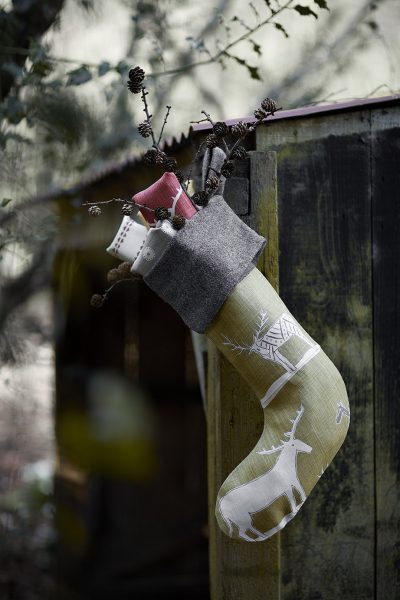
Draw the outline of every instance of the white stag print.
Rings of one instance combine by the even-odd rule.
[[[306,495],[297,475],[297,456],[299,452],[308,453],[312,452],[312,447],[300,440],[295,438],[295,432],[298,424],[304,412],[304,408],[302,404],[294,420],[291,420],[292,426],[291,431],[284,434],[288,439],[282,442],[279,446],[266,450],[259,451],[258,455],[280,453],[275,465],[267,472],[259,477],[231,490],[219,500],[218,509],[228,527],[230,536],[232,536],[234,524],[238,529],[238,536],[247,541],[258,541],[270,537],[284,526],[298,511],[306,499]],[[282,495],[286,495],[292,511],[284,517],[277,526],[266,532],[261,532],[254,527],[252,520],[252,516],[266,508]],[[297,505],[294,493],[295,489],[300,496],[301,500]],[[248,535],[248,531],[257,536],[254,538]]]
[[[305,335],[300,327],[291,315],[284,313],[267,329],[267,326],[269,318],[266,312],[261,312],[257,324],[257,328],[253,336],[253,341],[251,345],[247,346],[241,346],[231,341],[224,335],[225,340],[224,344],[240,352],[247,351],[250,353],[254,352],[260,355],[265,359],[273,362],[281,366],[286,372],[274,382],[267,391],[261,401],[262,406],[265,408],[270,401],[293,375],[319,352],[320,346],[314,342],[309,337]],[[280,352],[281,346],[294,336],[303,340],[310,348],[301,358],[297,364],[294,364]]]

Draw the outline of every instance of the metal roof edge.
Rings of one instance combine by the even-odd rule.
[[[367,107],[375,107],[400,104],[400,93],[395,95],[371,98],[358,98],[341,102],[341,101],[329,104],[312,104],[297,108],[285,110],[281,110],[268,118],[268,122],[278,121],[288,119],[299,118],[330,113],[343,112],[350,110],[355,110]],[[253,123],[257,120],[252,115],[238,119],[229,119],[224,122],[229,126],[241,121],[248,123]],[[211,123],[203,123],[193,125],[193,132],[205,131],[211,129]]]

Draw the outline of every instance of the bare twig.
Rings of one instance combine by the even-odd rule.
[[[101,201],[93,202],[89,202],[87,201],[81,204],[81,206],[88,206],[95,205],[106,204],[114,202],[120,202],[127,203],[131,202],[130,200],[126,200],[119,198],[114,198],[110,199]]]
[[[144,107],[143,111],[145,112],[148,123],[151,125],[151,121],[152,115],[150,114],[149,109],[147,102],[146,97],[148,94],[145,87],[142,88],[141,96],[142,102],[143,100]],[[158,144],[156,141],[154,134],[153,128],[151,126],[151,135],[154,147],[159,148]]]
[[[169,114],[170,114],[171,106],[166,106],[167,110],[164,120],[158,140],[157,145],[157,146],[160,144],[165,126],[166,125]]]

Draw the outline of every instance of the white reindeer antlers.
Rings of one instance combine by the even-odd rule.
[[[262,451],[258,451],[257,454],[263,455],[267,455],[272,454],[282,449],[283,448],[283,444],[277,447],[273,446],[272,447],[270,450],[267,450],[263,449]]]
[[[286,441],[292,440],[294,436],[295,431],[303,413],[304,413],[304,407],[302,403],[300,407],[296,414],[295,419],[290,419],[290,421],[293,425],[292,426],[291,431],[283,433],[289,439]],[[271,449],[267,450],[263,449],[262,451],[258,451],[257,454],[264,455],[269,455],[281,450],[286,442],[280,439],[281,444],[275,448],[274,444]]]

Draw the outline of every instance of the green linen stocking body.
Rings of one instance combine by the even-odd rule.
[[[229,475],[219,491],[216,503],[216,518],[222,531],[233,538],[250,542],[265,540],[284,527],[297,513],[344,441],[349,425],[350,412],[345,385],[339,372],[317,343],[310,337],[290,313],[274,289],[255,267],[232,291],[206,333],[249,384],[259,399],[264,412],[264,430],[253,450]]]

